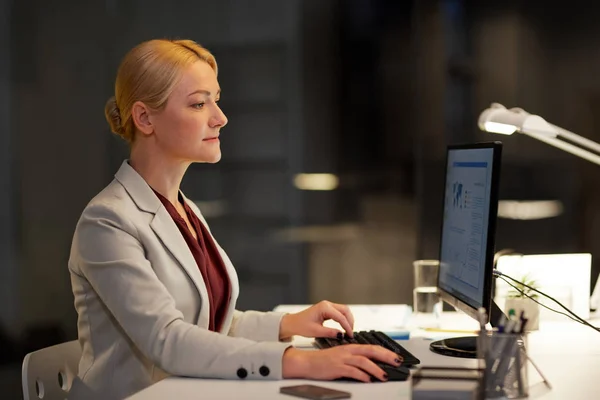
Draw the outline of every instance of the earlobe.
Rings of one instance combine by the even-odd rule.
[[[150,115],[149,110],[146,105],[139,101],[135,102],[132,108],[132,116],[134,123],[136,127],[142,134],[149,135],[154,132],[154,128],[150,119]]]

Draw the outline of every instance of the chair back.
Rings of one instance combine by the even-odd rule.
[[[78,366],[81,355],[81,348],[78,341],[74,340],[35,351],[26,355],[23,361],[22,370],[22,384],[24,400],[44,399],[45,400],[65,400],[70,389],[74,378],[77,376]]]

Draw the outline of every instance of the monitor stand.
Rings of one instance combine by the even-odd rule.
[[[600,309],[600,275],[597,279],[595,286],[590,299],[590,310],[593,311]]]
[[[468,336],[464,337],[457,337],[444,339],[432,342],[430,345],[430,350],[436,353],[453,357],[468,358],[477,358],[477,349],[476,344],[477,340],[477,336]],[[503,312],[492,299],[490,310],[490,323],[493,327],[497,327],[499,325]]]

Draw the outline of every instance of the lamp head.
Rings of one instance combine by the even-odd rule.
[[[509,110],[499,103],[492,103],[490,107],[482,112],[479,118],[478,124],[480,129],[487,132],[510,135],[517,131],[523,123],[528,114],[523,109],[515,109]]]
[[[541,134],[554,137],[557,135],[556,129],[542,118],[536,115],[532,115],[520,108],[515,108],[507,109],[502,105],[498,103],[492,103],[490,107],[481,113],[478,121],[478,125],[481,130],[493,133],[509,135],[515,132]]]

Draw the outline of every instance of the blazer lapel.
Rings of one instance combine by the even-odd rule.
[[[132,168],[126,159],[115,176],[115,177],[125,188],[140,210],[154,214],[154,217],[150,224],[151,228],[160,239],[163,244],[174,257],[196,287],[200,295],[202,300],[205,304],[209,304],[208,292],[204,281],[193,256],[188,246],[172,218],[145,180]],[[209,307],[201,307],[198,324],[204,326],[208,327],[209,321]]]
[[[189,248],[177,226],[165,208],[161,207],[157,211],[150,225],[152,229],[175,258],[195,285],[198,290],[203,301],[209,304],[208,292],[204,281],[199,270],[196,262]],[[209,319],[209,312],[201,312],[200,319],[208,325]],[[208,307],[202,307],[201,310],[208,310]]]
[[[181,193],[185,201],[207,229],[209,234],[216,246],[224,263],[229,279],[231,286],[231,297],[223,323],[221,326],[221,333],[227,333],[230,328],[235,310],[237,299],[239,295],[239,283],[237,273],[231,261],[225,252],[220,246],[214,237],[204,217],[198,207],[182,193]]]

